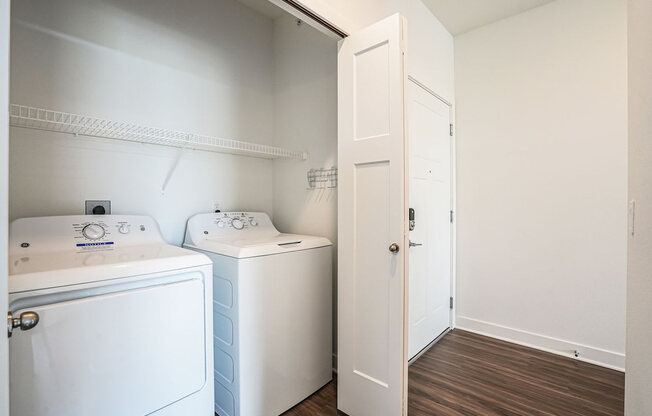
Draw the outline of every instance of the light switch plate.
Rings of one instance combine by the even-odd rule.
[[[107,215],[111,214],[111,200],[85,200],[85,214],[88,215],[103,215],[101,214]],[[100,207],[104,208],[104,213],[94,213],[94,210]]]

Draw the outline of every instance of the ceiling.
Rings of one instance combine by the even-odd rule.
[[[551,2],[555,0],[422,0],[426,5],[453,35],[457,35],[488,24],[520,13]]]
[[[271,19],[275,19],[286,13],[282,9],[266,0],[238,0],[250,8],[255,10]]]

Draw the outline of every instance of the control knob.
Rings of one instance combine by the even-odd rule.
[[[121,234],[125,234],[129,233],[130,229],[128,225],[129,224],[121,224],[118,229],[118,230]]]
[[[92,223],[85,226],[82,230],[83,236],[91,240],[96,240],[102,238],[106,233],[104,228],[98,224]]]
[[[244,227],[244,222],[241,220],[237,218],[236,218],[232,220],[232,227],[238,230],[242,230]]]

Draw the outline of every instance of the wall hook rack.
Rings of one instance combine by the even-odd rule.
[[[337,167],[332,167],[330,168],[310,169],[307,173],[308,189],[311,190],[316,189],[337,188]]]

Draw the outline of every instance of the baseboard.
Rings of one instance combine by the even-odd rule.
[[[560,355],[623,372],[625,371],[625,354],[619,353],[542,335],[487,322],[461,316],[456,316],[456,328],[525,346]],[[575,356],[576,350],[580,356]]]

